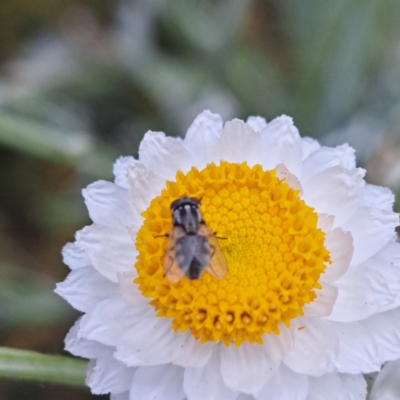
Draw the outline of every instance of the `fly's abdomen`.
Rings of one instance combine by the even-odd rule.
[[[188,271],[187,271],[186,275],[188,279],[193,280],[199,279],[202,275],[204,271],[204,266],[195,258],[194,258],[191,263]]]

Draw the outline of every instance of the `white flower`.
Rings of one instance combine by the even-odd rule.
[[[93,224],[78,232],[75,243],[66,245],[63,251],[64,261],[73,270],[56,291],[83,314],[66,337],[66,349],[74,355],[91,359],[86,380],[94,394],[111,393],[113,399],[163,400],[254,399],[296,400],[364,399],[367,387],[362,374],[378,370],[385,361],[400,358],[400,254],[394,231],[399,217],[392,210],[394,198],[390,190],[364,183],[364,170],[355,166],[354,150],[347,145],[334,148],[323,147],[313,139],[300,137],[290,118],[282,116],[268,123],[258,117],[224,123],[219,116],[206,111],[196,118],[183,140],[148,131],[139,147],[139,161],[129,157],[119,158],[114,167],[115,183],[100,181],[89,186],[83,193]],[[206,272],[201,279],[191,281],[185,278],[175,285],[164,277],[163,264],[167,239],[159,236],[167,234],[172,223],[169,207],[172,201],[184,195],[200,198],[202,214],[209,227],[225,239],[219,241],[228,263],[228,275],[219,280]]]

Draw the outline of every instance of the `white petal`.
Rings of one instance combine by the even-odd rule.
[[[285,181],[290,187],[296,190],[300,190],[300,196],[302,193],[302,187],[298,178],[288,170],[284,164],[278,164],[275,169],[276,169],[276,174],[277,178],[278,178]]]
[[[139,147],[139,161],[145,165],[149,169],[155,172],[156,174],[165,179],[174,180],[176,176],[177,171],[180,170],[185,173],[190,169],[193,164],[193,161],[188,150],[186,150],[182,142],[174,138],[165,136],[165,134],[161,132],[150,132],[152,131],[146,133]]]
[[[340,375],[336,373],[330,373],[332,374],[327,374],[320,377],[309,377],[309,396],[306,400],[358,400],[365,399],[366,395],[366,383],[362,375],[356,375],[352,377]],[[352,378],[355,382],[350,382]]]
[[[336,362],[338,370],[342,372],[355,374],[363,372],[367,373],[378,370],[380,369],[381,363],[377,354],[377,349],[374,348],[374,344],[379,346],[379,337],[377,343],[374,343],[370,335],[366,330],[364,326],[359,322],[344,323],[332,322],[333,327],[337,333],[340,339],[340,346],[337,363]]]
[[[133,242],[126,228],[111,228],[94,224],[85,228],[77,233],[77,244],[86,251],[89,256],[92,266],[104,276],[114,282],[117,282],[117,272],[132,271],[136,260],[136,250]]]
[[[151,200],[160,194],[165,185],[166,181],[154,172],[139,162],[134,162],[129,165],[128,173],[129,193],[129,198],[131,206],[134,212],[139,216],[140,224],[141,225],[143,218],[139,215],[148,208]]]
[[[76,309],[83,312],[86,312],[93,308],[97,303],[111,296],[116,293],[118,288],[117,285],[104,277],[91,267],[84,267],[73,271],[69,274],[65,281],[57,284],[55,292],[65,299],[67,301]]]
[[[345,275],[335,283],[339,290],[337,300],[329,319],[337,321],[345,322],[361,320],[367,318],[375,313],[388,310],[400,306],[400,244],[396,242],[391,242],[375,255],[362,263],[351,267]]]
[[[400,309],[399,308],[376,314],[367,319],[360,322],[372,336],[374,340],[378,341],[379,345],[378,350],[380,354],[381,363],[399,358],[400,358],[400,331],[399,327],[400,323]]]
[[[150,365],[171,363],[173,357],[174,351],[184,339],[183,335],[179,335],[174,332],[171,327],[171,320],[164,318],[157,318],[153,311],[141,319],[139,327],[134,326],[119,337],[115,357],[127,365]]]
[[[90,266],[90,260],[87,254],[84,250],[79,248],[76,243],[67,243],[62,250],[63,262],[72,270],[88,266]]]
[[[177,341],[177,345],[173,353],[172,360],[173,363],[184,367],[202,367],[208,363],[213,352],[215,346],[215,342],[207,342],[203,344],[195,340],[193,336],[189,332],[185,332],[182,340]],[[174,334],[179,335],[179,332]]]
[[[118,393],[123,392],[130,388],[135,370],[135,368],[129,368],[116,360],[113,356],[113,349],[108,349],[96,360],[89,363],[86,379],[86,383],[91,389],[93,394]]]
[[[351,170],[356,167],[355,158],[355,150],[347,144],[344,144],[335,148],[329,147],[322,147],[311,154],[303,161],[301,173],[301,181],[305,181],[326,169],[336,166],[342,166],[344,169]]]
[[[97,304],[98,305],[81,318],[80,328],[79,333],[81,337],[91,340],[95,340],[109,346],[115,346],[120,342],[120,338],[132,327],[140,323],[147,314],[155,311],[148,307],[144,308],[128,306],[121,297],[117,295]]]
[[[244,342],[237,348],[233,346],[225,347],[221,347],[221,371],[225,384],[231,389],[235,391],[240,391],[246,393],[255,393],[259,391],[273,375],[273,371],[279,366],[279,361],[275,362],[268,359],[265,355],[262,345],[255,344],[251,344]]]
[[[337,362],[337,367],[340,372],[356,374],[361,373],[368,373],[378,371],[384,362],[394,360],[400,358],[400,309],[396,308],[387,312],[376,314],[365,320],[357,322],[346,323],[332,322],[332,325],[340,339],[340,349]]]
[[[168,364],[148,367],[138,367],[133,379],[133,383],[130,392],[130,400],[183,400],[185,396],[183,389],[183,375],[184,369],[180,367]]]
[[[302,182],[303,190],[303,198],[308,205],[314,207],[318,213],[327,213],[335,216],[335,226],[339,226],[353,215],[360,204],[362,198],[365,183],[363,179],[365,172],[363,169],[356,169],[349,171],[340,166],[336,166],[327,169]]]
[[[301,138],[302,148],[302,159],[304,160],[312,153],[322,147],[321,146],[320,144],[317,140],[310,137],[303,137]]]
[[[322,290],[315,290],[317,298],[308,304],[304,305],[303,309],[305,317],[316,317],[329,316],[331,313],[335,303],[337,297],[338,291],[336,287],[325,282],[320,282],[322,286]]]
[[[336,228],[326,234],[325,247],[329,250],[332,263],[327,265],[326,269],[321,278],[326,282],[331,282],[335,281],[345,274],[350,265],[354,250],[352,235],[348,232],[344,232],[341,228]]]
[[[330,322],[324,320],[319,318],[298,318],[293,322],[294,334],[294,346],[286,355],[283,360],[285,364],[295,372],[311,375],[319,376],[325,373],[329,373],[335,369],[335,364],[339,346],[339,341],[338,337],[332,328]]]
[[[297,374],[284,365],[282,364],[279,369],[276,370],[272,379],[261,389],[259,393],[255,395],[256,400],[266,400],[270,399],[279,400],[304,400],[307,398],[308,390],[308,379],[307,375],[301,374]]]
[[[240,393],[238,397],[237,396],[237,400],[253,400],[256,398],[252,395],[248,394]]]
[[[396,360],[385,364],[375,380],[370,393],[369,400],[395,400],[400,398],[400,360]]]
[[[332,230],[334,223],[334,216],[329,214],[319,213],[318,216],[318,220],[317,227],[323,231],[323,232],[327,233]]]
[[[136,269],[128,272],[118,273],[117,275],[119,287],[119,292],[121,296],[125,301],[125,302],[131,306],[140,307],[144,307],[148,304],[150,300],[144,297],[138,288],[138,285],[132,281],[137,277]]]
[[[220,363],[220,354],[219,349],[215,349],[215,352],[209,362],[204,366],[200,368],[186,368],[184,376],[184,390],[188,399],[193,400],[234,400],[238,397],[238,392],[233,391],[226,386],[222,378]]]
[[[224,128],[221,133],[220,139],[216,144],[213,150],[213,159],[218,161],[222,160],[234,163],[248,162],[246,163],[251,166],[261,163],[261,138],[259,133],[254,131],[250,126],[246,125],[242,120],[235,119],[226,123]]]
[[[120,186],[126,188],[128,188],[127,174],[128,168],[131,163],[135,162],[135,159],[131,156],[128,156],[124,157],[119,157],[116,161],[113,166],[113,173],[115,177],[115,183]]]
[[[284,356],[293,346],[293,331],[292,327],[287,328],[286,326],[281,323],[279,327],[279,334],[267,334],[263,335],[263,342],[262,349],[264,353],[268,360],[275,361],[281,361]]]
[[[342,397],[342,386],[341,381],[337,373],[333,373],[327,374],[319,377],[309,377],[309,395],[307,400],[347,400]]]
[[[366,184],[362,201],[361,206],[369,206],[377,208],[384,210],[390,211],[393,209],[393,205],[395,200],[394,194],[392,192],[389,188],[377,186],[369,184]]]
[[[129,203],[128,193],[127,189],[110,182],[102,181],[97,181],[82,191],[89,213],[90,217],[95,224],[111,227],[125,227],[134,225],[138,225],[139,221],[135,218]]]
[[[80,337],[80,319],[78,319],[68,333],[65,339],[65,350],[76,356],[91,359],[98,358],[102,353],[108,349],[107,346],[104,345],[95,341],[88,340]]]
[[[265,119],[265,118],[258,116],[251,116],[247,118],[246,123],[248,125],[255,131],[258,132],[260,132],[266,127],[267,123]]]
[[[369,207],[359,207],[354,216],[342,226],[343,231],[350,231],[353,237],[354,250],[351,265],[359,264],[379,251],[395,236],[395,228],[399,223],[399,219],[398,215],[390,211]]]
[[[117,393],[118,394],[112,393],[110,395],[110,400],[129,400],[129,391],[125,391],[127,392]]]
[[[213,158],[213,149],[220,137],[220,133],[223,128],[223,119],[217,114],[212,113],[207,110],[198,115],[188,130],[183,143],[185,147],[190,153],[192,156],[194,165],[201,169],[205,167],[207,163],[213,162],[218,162],[220,161]]]
[[[286,116],[281,116],[268,123],[261,133],[263,157],[262,167],[267,170],[273,169],[277,165],[282,163],[288,168],[290,172],[298,176],[300,169],[302,157],[302,142],[298,130],[293,124],[293,120]]]
[[[352,400],[356,400],[365,399],[367,394],[367,384],[365,379],[362,374],[353,375],[351,374],[339,374],[344,390],[345,394],[347,395],[346,399]]]

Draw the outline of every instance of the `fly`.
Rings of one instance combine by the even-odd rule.
[[[190,280],[200,279],[206,270],[214,276],[220,279],[224,277],[227,271],[227,264],[224,256],[218,245],[217,238],[204,221],[200,209],[200,200],[190,197],[181,197],[171,203],[170,209],[171,209],[173,223],[168,238],[167,248],[164,263],[165,276],[173,283],[177,283],[184,275]]]

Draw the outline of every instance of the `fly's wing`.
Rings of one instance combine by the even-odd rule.
[[[170,231],[168,238],[165,257],[164,260],[164,274],[168,280],[172,283],[176,283],[180,281],[184,275],[182,270],[177,263],[175,257],[175,250],[176,240],[185,235],[181,228],[173,226]]]
[[[224,255],[219,246],[218,241],[215,235],[205,223],[203,223],[201,229],[200,227],[199,233],[207,238],[210,248],[210,261],[207,267],[207,271],[217,278],[222,279],[226,275],[227,271],[227,263]]]

